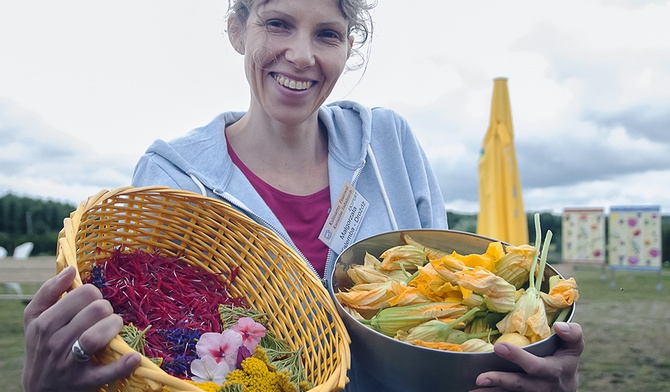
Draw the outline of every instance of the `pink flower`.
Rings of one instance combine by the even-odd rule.
[[[221,333],[209,332],[202,334],[196,345],[196,352],[201,359],[210,356],[218,363],[225,361],[230,369],[235,369],[238,349],[242,344],[242,335],[235,331],[228,329]]]
[[[204,382],[211,381],[221,386],[230,370],[230,368],[225,360],[218,362],[211,356],[206,356],[201,359],[196,359],[191,362],[190,370],[193,375],[192,380],[196,382]]]
[[[262,324],[255,322],[251,317],[240,317],[236,324],[231,327],[231,329],[238,332],[242,337],[243,343],[241,344],[253,353],[257,345],[265,335],[266,328]]]

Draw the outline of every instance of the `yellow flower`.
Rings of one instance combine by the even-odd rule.
[[[419,266],[423,266],[426,262],[426,255],[424,251],[412,245],[401,245],[390,248],[381,254],[382,262],[378,268],[383,271],[402,270],[400,269],[411,270],[415,270]]]
[[[403,238],[408,245],[412,245],[424,251],[427,257],[427,259],[431,261],[448,255],[448,252],[426,246],[414,240],[408,235],[404,233]]]
[[[427,342],[437,342],[460,343],[466,341],[469,337],[466,333],[455,328],[465,324],[480,310],[475,307],[456,319],[446,322],[436,319],[432,319],[422,323],[406,331],[400,329],[396,334],[395,338],[402,341],[413,342],[417,340]]]
[[[204,391],[209,392],[219,392],[221,389],[221,385],[211,381],[199,383],[191,380],[183,380],[185,381],[196,386]]]
[[[348,292],[339,292],[335,294],[337,299],[343,304],[358,310],[377,310],[389,306],[387,301],[397,295],[392,288],[393,281],[389,281],[378,283],[361,284],[353,286]]]
[[[355,265],[346,271],[349,277],[350,277],[354,284],[381,283],[389,280],[389,276],[381,271],[372,266],[360,265]]]
[[[252,356],[245,359],[241,365],[241,369],[237,369],[230,372],[227,376],[222,388],[226,388],[230,384],[242,384],[245,392],[282,392],[277,381],[277,374],[269,370],[267,364],[260,359]]]
[[[448,302],[453,301],[460,301],[462,298],[462,294],[460,288],[444,279],[434,268],[432,264],[428,264],[423,267],[419,267],[419,272],[417,276],[409,282],[408,286],[415,287],[425,296],[431,300],[437,302],[444,301]]]
[[[523,293],[515,305],[513,310],[506,315],[501,321],[496,324],[497,328],[502,334],[516,332],[528,338],[532,344],[551,335],[551,331],[548,322],[545,307],[540,295],[540,287],[542,280],[539,278],[535,280],[535,271],[537,267],[537,277],[543,277],[549,245],[552,237],[552,231],[547,231],[542,250],[542,254],[538,265],[537,257],[538,253],[536,251],[531,267],[529,278],[529,287]],[[536,248],[539,248],[540,239],[539,214],[535,213],[536,231]]]
[[[546,306],[547,313],[553,313],[560,309],[565,308],[570,306],[579,298],[579,294],[576,282],[572,276],[566,280],[554,275],[549,280],[549,284],[550,288],[549,293],[541,293],[541,296]]]
[[[416,340],[411,343],[417,346],[425,347],[435,349],[447,351],[460,352],[464,352],[460,344],[456,344],[444,342],[427,342],[419,340]]]
[[[404,306],[386,308],[381,310],[370,320],[364,322],[379,332],[389,336],[395,336],[399,330],[407,330],[420,324],[428,320],[446,316],[459,317],[466,313],[467,308],[455,302],[430,302]]]
[[[493,344],[490,343],[479,338],[474,338],[466,341],[460,345],[463,352],[493,352]]]
[[[497,261],[495,266],[497,274],[513,285],[518,289],[524,285],[529,279],[529,274],[536,252],[536,248],[530,245],[512,246],[511,245],[506,247],[507,253]]]
[[[514,286],[510,284],[500,277],[488,270],[481,267],[476,267],[473,269],[466,269],[456,272],[455,275],[457,284],[463,288],[483,296],[485,305],[492,311],[504,313],[513,309],[516,290]]]
[[[364,259],[364,263],[361,265],[352,265],[347,271],[348,275],[355,284],[374,283],[380,283],[389,280],[388,275],[378,269],[381,263],[376,257],[366,252]]]
[[[543,339],[551,335],[551,331],[549,327],[544,304],[540,297],[539,292],[533,288],[529,288],[524,293],[516,304],[513,310],[506,315],[496,326],[502,334],[513,332],[517,332],[527,337],[533,343]]]
[[[391,306],[402,306],[420,303],[431,302],[429,298],[428,298],[420,292],[420,290],[414,287],[409,287],[397,282],[393,282],[391,286],[392,291],[397,294],[388,300],[388,304]]]

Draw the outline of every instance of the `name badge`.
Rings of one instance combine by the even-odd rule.
[[[318,238],[325,243],[330,249],[339,254],[351,244],[356,237],[363,219],[369,207],[369,202],[348,182],[345,183],[335,203],[332,207],[325,224]]]

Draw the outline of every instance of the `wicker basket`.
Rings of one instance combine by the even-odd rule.
[[[168,256],[181,255],[186,262],[211,272],[228,274],[235,267],[240,269],[230,289],[232,295],[245,297],[251,307],[266,312],[270,317],[270,330],[296,349],[303,345],[308,380],[316,386],[311,391],[332,391],[342,389],[347,381],[346,373],[350,365],[349,336],[326,289],[299,256],[273,233],[234,209],[224,202],[189,192],[160,187],[125,187],[110,191],[103,191],[89,198],[65,219],[64,226],[59,235],[57,258],[57,271],[74,264],[78,272],[73,288],[82,284],[82,277],[87,278],[95,259],[97,246],[107,251],[122,246],[129,249],[157,250]],[[201,391],[196,387],[178,378],[171,376],[143,356],[141,365],[129,378],[100,389],[105,391]],[[106,349],[96,354],[95,360],[107,364],[133,350],[117,335]]]

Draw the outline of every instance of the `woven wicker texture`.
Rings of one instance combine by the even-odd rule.
[[[58,272],[69,265],[77,266],[78,274],[73,288],[78,287],[89,275],[95,260],[97,246],[107,251],[119,247],[157,251],[169,256],[180,256],[190,264],[215,273],[229,274],[232,268],[240,268],[230,290],[232,295],[245,297],[251,307],[266,312],[270,318],[270,330],[296,349],[303,345],[308,380],[316,386],[311,391],[332,391],[342,389],[347,381],[346,372],[350,364],[349,337],[327,291],[302,259],[273,233],[250,219],[224,202],[189,192],[160,187],[125,187],[110,191],[103,191],[89,198],[65,219],[58,241],[57,264]],[[172,391],[200,391],[196,387],[166,373],[144,357],[141,365],[130,378],[100,389],[106,391],[148,391],[168,389]],[[106,364],[132,350],[118,335],[106,349],[96,354],[95,360]]]

